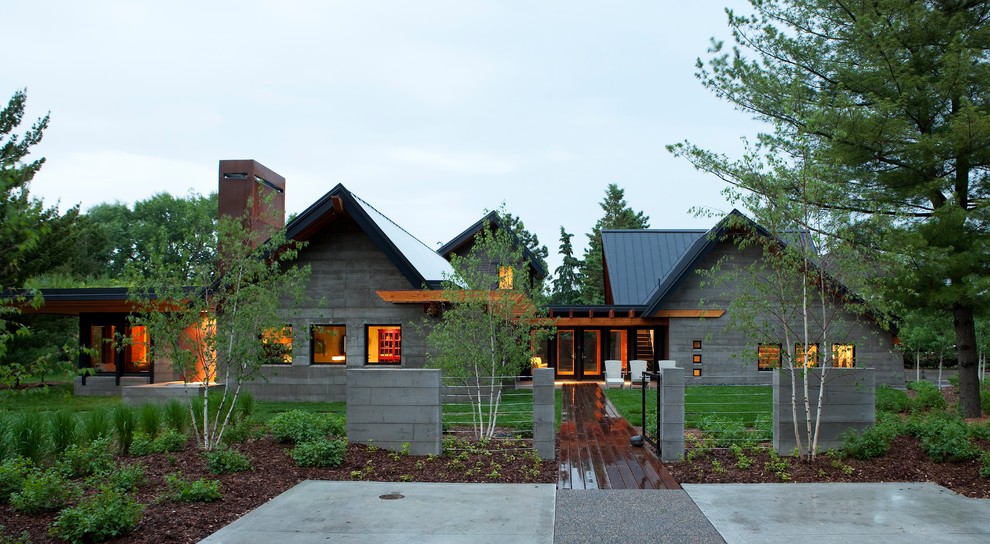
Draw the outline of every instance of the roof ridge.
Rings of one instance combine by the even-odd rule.
[[[417,237],[408,231],[385,214],[368,202],[354,193],[353,191],[349,191],[352,197],[361,202],[365,206],[374,211],[401,231],[430,251],[435,253],[436,251],[423,242]]]

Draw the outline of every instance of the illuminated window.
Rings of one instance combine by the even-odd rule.
[[[314,325],[312,329],[311,345],[312,353],[312,364],[344,364],[346,360],[346,327],[342,325]]]
[[[855,364],[855,347],[851,344],[832,344],[832,350],[833,366],[838,367],[852,368]]]
[[[513,268],[510,266],[499,266],[499,289],[509,290],[513,289]]]
[[[698,340],[694,340],[693,343],[693,349],[698,350],[702,349],[702,341]]]
[[[758,370],[763,371],[769,371],[780,367],[781,359],[781,344],[775,343],[762,343],[758,345]]]
[[[702,369],[700,368],[694,368],[693,371],[693,376],[698,377],[702,376]]]
[[[818,344],[808,344],[808,356],[805,358],[804,349],[804,344],[798,342],[795,346],[795,366],[801,366],[812,367],[818,365]]]
[[[89,358],[92,368],[97,372],[116,372],[117,368],[114,345],[114,342],[117,329],[115,325],[101,325],[90,325],[90,341],[86,347],[89,349]]]
[[[130,336],[129,345],[125,348],[124,355],[124,364],[125,372],[141,372],[150,370],[150,362],[148,358],[148,334],[146,326],[132,326],[130,329]]]
[[[397,325],[387,325],[383,326],[367,326],[367,355],[369,364],[399,364],[401,361],[401,327]]]
[[[701,354],[694,354],[693,357],[693,363],[695,363],[699,364],[702,362],[702,358]]]
[[[263,347],[266,364],[291,364],[292,360],[292,326],[287,326],[280,329],[270,329],[262,334]]]

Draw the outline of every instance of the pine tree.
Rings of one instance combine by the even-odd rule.
[[[588,244],[580,270],[580,301],[584,304],[600,305],[605,303],[602,251],[602,243],[601,230],[606,229],[642,229],[649,228],[649,218],[641,212],[635,212],[629,207],[624,198],[624,191],[616,184],[612,183],[607,186],[604,199],[600,204],[604,214],[596,223],[592,231],[588,233]]]
[[[561,305],[567,305],[578,304],[580,300],[580,291],[578,290],[579,272],[581,261],[574,257],[571,239],[574,234],[567,233],[562,225],[560,231],[560,240],[559,253],[562,257],[562,263],[555,271],[555,276],[550,300],[552,304]]]

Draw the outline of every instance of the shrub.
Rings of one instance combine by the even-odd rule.
[[[0,544],[31,544],[30,536],[27,531],[22,531],[22,532],[19,538],[8,537],[5,533],[5,527],[0,523]]]
[[[893,389],[885,385],[881,385],[876,388],[875,406],[877,412],[902,413],[908,411],[912,404],[912,399],[903,391]]]
[[[919,382],[911,382],[908,387],[916,392],[916,396],[912,401],[910,409],[911,413],[917,413],[935,410],[937,411],[946,409],[946,401],[940,389],[936,386],[928,382],[921,381]]]
[[[10,504],[16,511],[28,513],[35,513],[58,510],[74,500],[81,495],[81,491],[76,484],[70,481],[59,471],[51,469],[46,471],[35,470],[27,474],[22,484],[21,491],[10,494]]]
[[[242,443],[252,439],[259,439],[263,437],[265,433],[265,426],[258,421],[255,417],[252,416],[245,419],[241,420],[227,428],[224,433],[222,439],[225,444]]]
[[[328,435],[341,436],[346,432],[346,427],[339,418],[323,414],[316,414],[298,410],[291,410],[277,415],[270,420],[268,424],[270,431],[277,442],[290,442],[298,444],[325,437]]]
[[[190,420],[190,416],[188,408],[176,399],[171,399],[164,407],[163,419],[166,425],[173,430],[179,433],[185,434],[188,428],[188,424]]]
[[[743,423],[738,420],[723,417],[711,416],[707,416],[701,420],[699,427],[705,434],[713,439],[716,447],[723,448],[727,448],[733,444],[740,444],[747,443],[750,437]]]
[[[13,457],[5,460],[0,464],[0,503],[4,503],[8,502],[12,493],[16,493],[21,491],[25,479],[32,470],[32,462],[28,459],[17,457]]]
[[[104,437],[110,437],[112,434],[109,411],[105,408],[102,408],[89,412],[82,422],[82,435],[85,440],[90,441],[94,441]]]
[[[12,454],[11,441],[12,441],[9,435],[11,426],[10,422],[10,418],[3,414],[0,414],[0,462],[6,459]]]
[[[70,446],[76,443],[78,439],[78,427],[79,423],[76,415],[70,411],[64,409],[53,413],[48,422],[50,435],[52,440],[53,452],[58,455],[63,452]]]
[[[880,427],[876,426],[872,426],[859,433],[855,430],[848,431],[842,435],[843,444],[842,448],[842,452],[849,457],[857,459],[869,459],[879,457],[885,455],[890,449],[892,438]]]
[[[984,478],[990,478],[990,452],[984,452],[981,461],[981,465],[979,471],[980,476]]]
[[[966,460],[974,458],[979,454],[979,450],[970,442],[968,429],[964,421],[957,418],[933,417],[928,419],[918,427],[917,432],[921,447],[927,456],[935,462]]]
[[[180,432],[171,428],[161,433],[151,442],[151,449],[153,453],[179,452],[183,450],[188,440],[188,436],[184,432]]]
[[[128,533],[134,529],[142,516],[145,507],[134,499],[121,491],[105,485],[96,493],[80,502],[78,506],[62,510],[50,528],[50,534],[74,544],[79,543],[100,542]]]
[[[152,441],[151,436],[142,431],[137,431],[133,433],[131,442],[129,448],[129,453],[133,456],[144,456],[152,453],[151,445]]]
[[[113,489],[123,492],[131,492],[146,484],[147,480],[144,465],[138,463],[134,463],[129,465],[116,465],[111,470],[93,475],[86,483],[94,487],[108,486]]]
[[[109,437],[103,437],[84,445],[75,444],[66,449],[56,466],[70,477],[83,477],[110,469],[113,465],[113,456],[110,451],[111,441]]]
[[[45,425],[41,417],[35,412],[24,412],[18,417],[14,418],[10,431],[10,435],[13,453],[37,463],[43,458],[45,451]]]
[[[162,421],[162,412],[160,406],[153,404],[145,404],[140,407],[138,422],[140,430],[147,434],[152,439],[157,437]]]
[[[207,470],[218,475],[245,471],[251,469],[251,463],[247,456],[236,450],[227,448],[223,448],[205,452]]]
[[[125,406],[118,406],[112,412],[111,417],[116,434],[118,449],[123,454],[128,452],[132,441],[135,428],[135,423],[134,412],[129,408]]]
[[[290,454],[298,466],[305,467],[336,467],[343,463],[346,450],[346,442],[338,439],[319,438],[315,440],[299,443],[291,450]]]
[[[211,502],[221,498],[220,485],[219,480],[213,480],[201,479],[194,481],[190,481],[183,478],[181,472],[177,472],[172,474],[167,475],[165,480],[167,489],[166,499],[178,502]]]

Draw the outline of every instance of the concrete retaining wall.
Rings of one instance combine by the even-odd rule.
[[[341,365],[265,365],[261,370],[257,379],[243,384],[242,389],[251,393],[256,400],[264,400],[300,402],[337,402],[346,400],[347,368]]]
[[[684,433],[685,423],[685,405],[684,400],[685,392],[685,369],[676,367],[660,368],[661,375],[659,386],[659,415],[658,426],[660,457],[663,462],[672,462],[683,458],[685,447]]]
[[[556,430],[555,421],[554,368],[537,368],[532,371],[533,395],[533,433],[534,447],[537,455],[541,460],[553,460],[556,454],[555,447]]]
[[[825,377],[824,402],[822,411],[818,442],[818,451],[841,447],[840,435],[852,429],[861,430],[875,423],[875,373],[873,369],[862,369],[828,368]],[[773,403],[774,449],[781,454],[791,453],[796,446],[793,424],[791,372],[795,372],[795,384],[797,391],[798,415],[803,450],[807,449],[802,370],[779,369],[773,371]],[[809,369],[808,373],[813,425],[821,381],[821,369]]]
[[[441,441],[442,430],[441,409],[441,374],[439,370],[429,369],[347,369],[346,374],[346,412],[348,441],[356,443],[366,443],[370,440],[377,446],[396,451],[402,450],[404,444],[409,443],[409,453],[415,455],[438,455],[442,452]]]

